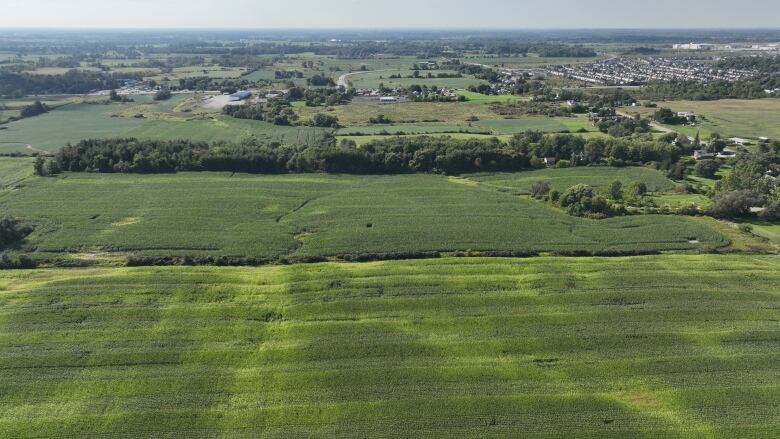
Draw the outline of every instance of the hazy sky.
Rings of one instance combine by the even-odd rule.
[[[223,28],[329,28],[465,27],[488,28],[622,28],[780,27],[780,0],[701,0],[697,1],[673,0],[628,1],[612,0],[302,0],[0,0],[0,27],[139,27],[192,28],[210,27]]]

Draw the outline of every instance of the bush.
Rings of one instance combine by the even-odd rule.
[[[741,218],[749,215],[751,208],[761,204],[761,198],[758,194],[751,190],[741,190],[737,191],[723,192],[716,194],[713,205],[709,211],[709,215],[719,218]]]
[[[49,112],[49,107],[39,101],[35,101],[33,104],[25,107],[21,110],[20,115],[23,119],[24,118],[32,117]]]
[[[715,160],[701,160],[695,165],[694,170],[695,175],[699,177],[707,178],[711,179],[715,177],[717,172],[720,168],[720,163]]]
[[[339,128],[339,123],[338,118],[335,116],[318,113],[312,117],[311,125],[316,127]]]
[[[0,248],[19,241],[29,235],[34,229],[32,226],[22,223],[18,220],[12,217],[0,217]]]
[[[25,255],[12,256],[5,252],[0,255],[0,269],[31,269],[37,267],[37,262]]]
[[[758,215],[762,220],[771,221],[776,221],[780,220],[780,200],[773,200],[768,202],[763,211]]]
[[[596,196],[592,187],[584,184],[579,184],[569,188],[561,197],[560,202],[560,206],[566,209],[570,215],[577,216],[595,218],[603,218],[614,215],[620,211],[612,207],[603,197]]]
[[[532,197],[536,198],[540,198],[546,195],[550,192],[550,186],[548,182],[544,181],[537,181],[532,184],[530,190]]]
[[[155,93],[153,97],[154,100],[158,101],[170,99],[172,96],[171,90],[167,89],[162,89]]]

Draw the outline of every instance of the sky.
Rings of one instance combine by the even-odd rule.
[[[701,0],[697,1],[673,0],[627,1],[621,0],[321,0],[0,0],[0,28],[38,27],[45,28],[316,28],[409,28],[552,29],[575,28],[780,28],[780,0]]]

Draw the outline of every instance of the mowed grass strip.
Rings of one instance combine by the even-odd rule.
[[[599,221],[572,217],[543,203],[530,200],[468,179],[426,175],[368,176],[312,174],[269,176],[210,173],[184,173],[168,175],[66,174],[52,178],[29,178],[23,188],[0,197],[0,209],[38,226],[22,247],[42,254],[111,251],[159,255],[191,255],[277,257],[288,254],[296,256],[331,256],[359,253],[479,250],[518,250],[551,251],[556,250],[625,251],[688,250],[702,246],[719,247],[729,244],[725,238],[710,228],[678,216],[632,216]]]
[[[5,437],[437,437],[459,438],[476,437],[775,437],[780,421],[780,291],[780,261],[775,257],[669,255],[633,258],[444,259],[357,264],[333,263],[255,268],[178,267],[8,271],[0,273],[0,436]]]

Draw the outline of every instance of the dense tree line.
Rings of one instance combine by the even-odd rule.
[[[575,135],[544,135],[538,132],[528,132],[513,137],[509,143],[495,139],[454,139],[446,136],[394,137],[372,141],[358,148],[351,140],[335,141],[331,139],[315,145],[299,146],[261,143],[255,139],[236,144],[220,143],[211,145],[201,142],[122,139],[87,140],[62,148],[54,158],[36,164],[44,174],[50,171],[155,173],[183,171],[225,171],[267,173],[324,171],[329,172],[363,174],[387,174],[425,172],[454,174],[487,171],[513,171],[544,167],[544,158],[554,158],[568,167],[603,162],[617,166],[655,162],[662,169],[670,167],[684,152],[684,148],[663,141],[653,142],[630,139],[584,139]]]
[[[753,78],[733,81],[716,80],[704,83],[698,81],[686,80],[652,81],[639,91],[642,97],[646,99],[677,99],[700,100],[735,99],[756,99],[770,96],[764,91],[780,88],[780,76],[774,74],[763,74]]]
[[[41,75],[25,73],[17,73],[4,70],[0,70],[0,96],[19,97],[26,95],[51,94],[82,94],[97,90],[101,90],[118,88],[124,85],[124,81],[115,75],[99,72],[71,70],[61,75]],[[132,77],[134,75],[124,74],[122,78]]]
[[[532,101],[511,101],[511,102],[491,104],[490,108],[494,113],[505,116],[542,115],[552,117],[567,117],[572,116],[572,112],[571,108],[563,107],[556,102]]]

